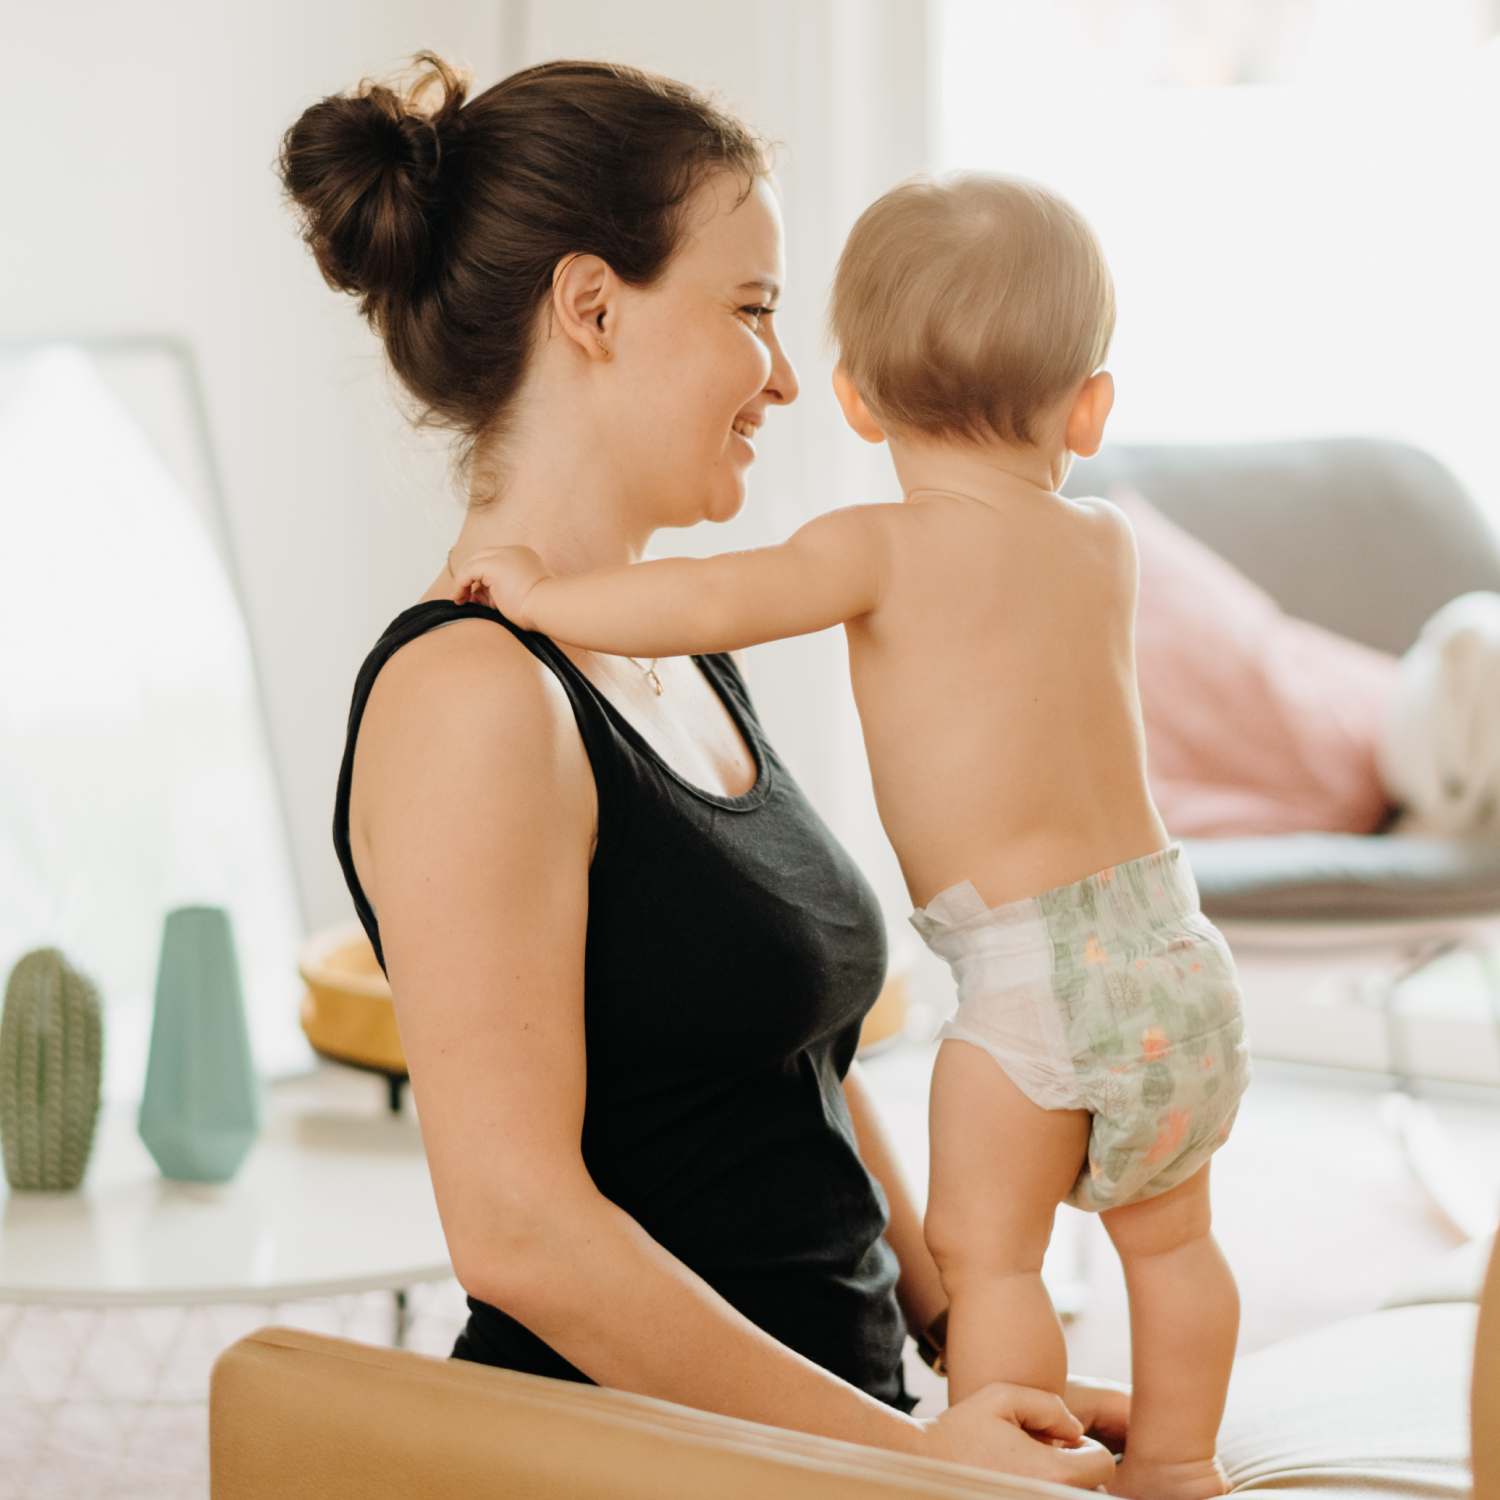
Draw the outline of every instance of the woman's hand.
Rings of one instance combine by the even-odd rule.
[[[933,1419],[920,1421],[925,1433],[924,1456],[1020,1476],[1089,1489],[1105,1485],[1115,1474],[1114,1460],[1105,1448],[1084,1437],[1085,1426],[1056,1395],[1021,1386],[998,1383],[988,1385]]]
[[[523,629],[534,628],[525,611],[525,602],[533,587],[540,581],[554,576],[536,552],[524,546],[507,546],[480,550],[467,558],[457,569],[453,569],[455,602],[487,603]]]
[[[1125,1446],[1131,1403],[1131,1388],[1116,1382],[1080,1377],[1068,1380],[1065,1396],[1067,1407],[1081,1423],[1085,1433],[1100,1442],[1113,1453],[1122,1452]]]

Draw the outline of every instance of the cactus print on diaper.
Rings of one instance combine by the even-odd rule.
[[[1250,1074],[1237,979],[1225,939],[1200,911],[1197,889],[1181,846],[1176,846],[1024,901],[989,909],[969,881],[945,891],[911,918],[928,945],[951,965],[958,985],[959,1007],[940,1035],[983,1047],[1032,1101],[1045,1108],[1087,1109],[1093,1116],[1087,1160],[1067,1201],[1088,1211],[1113,1208],[1161,1194],[1190,1177],[1226,1139]]]

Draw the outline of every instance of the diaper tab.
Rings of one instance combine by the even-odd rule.
[[[954,928],[989,915],[989,909],[971,881],[966,880],[934,896],[925,908],[919,908],[912,913],[910,921],[928,943],[942,930]]]

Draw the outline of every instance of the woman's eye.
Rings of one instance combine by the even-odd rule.
[[[740,311],[751,319],[753,327],[758,331],[760,327],[762,319],[774,313],[775,309],[762,305],[743,306]]]

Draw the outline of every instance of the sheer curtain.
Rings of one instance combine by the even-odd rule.
[[[1500,6],[1467,0],[1270,0],[1255,4],[1177,0],[945,0],[941,12],[941,167],[999,169],[1039,178],[1070,196],[1098,228],[1120,293],[1119,330],[1110,362],[1120,394],[1110,433],[1114,441],[1224,441],[1338,434],[1380,434],[1420,444],[1447,462],[1493,514],[1500,513],[1500,465],[1492,455],[1500,392],[1500,51]]]

